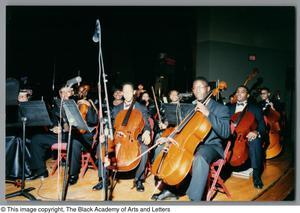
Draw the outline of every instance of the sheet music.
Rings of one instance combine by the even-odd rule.
[[[86,122],[82,117],[80,113],[77,105],[74,100],[64,100],[63,103],[63,107],[64,109],[69,123],[78,128],[81,129],[91,132],[96,128],[94,127],[89,127]]]

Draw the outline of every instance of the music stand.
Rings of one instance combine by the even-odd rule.
[[[82,117],[74,100],[63,100],[62,104],[69,124],[69,133],[68,138],[67,153],[67,157],[65,167],[64,178],[62,194],[62,200],[66,200],[67,190],[67,179],[69,180],[69,176],[67,177],[67,176],[69,172],[69,157],[71,150],[71,144],[70,142],[71,138],[71,134],[72,128],[73,126],[79,129],[82,129],[91,132],[96,128],[94,127],[89,127]]]
[[[165,111],[165,115],[166,119],[170,125],[174,125],[174,126],[178,125],[178,120],[180,124],[180,120],[182,119],[190,112],[190,111],[194,109],[195,106],[193,104],[183,103],[176,104],[172,104],[168,103],[170,104],[162,104],[162,108],[163,107]],[[181,119],[180,119],[179,114],[180,113],[181,113]],[[180,110],[180,112],[178,111]]]
[[[30,200],[36,200],[36,198],[32,195],[29,192],[36,189],[32,187],[25,189],[25,151],[26,129],[26,125],[29,126],[48,126],[52,125],[52,123],[50,119],[44,102],[42,101],[31,101],[29,102],[22,102],[19,106],[21,115],[21,119],[23,130],[23,141],[22,145],[23,150],[22,157],[22,179],[21,190],[6,195],[6,199],[13,197],[19,196],[23,196],[29,199]]]
[[[18,105],[18,97],[20,85],[18,80],[12,78],[8,78],[6,81],[6,105],[9,106],[14,106]]]

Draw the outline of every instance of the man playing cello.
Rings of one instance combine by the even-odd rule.
[[[249,157],[251,162],[251,166],[253,169],[253,181],[254,187],[259,189],[263,188],[263,183],[261,179],[262,167],[263,161],[263,157],[262,140],[266,135],[266,127],[263,118],[263,114],[259,107],[251,103],[248,103],[249,94],[247,86],[239,86],[236,91],[237,103],[229,106],[230,117],[237,113],[241,112],[245,109],[248,113],[249,112],[253,115],[257,124],[256,128],[246,133],[246,135]],[[233,151],[234,149],[236,144],[233,144]],[[250,121],[245,121],[248,122]]]
[[[228,138],[230,134],[229,121],[229,115],[228,108],[219,103],[212,99],[208,99],[207,105],[200,103],[206,98],[210,91],[210,88],[206,79],[202,77],[196,78],[193,83],[193,92],[196,98],[194,102],[197,111],[201,112],[208,120],[212,127],[211,131],[210,131],[205,139],[197,148],[194,154],[194,158],[192,164],[192,176],[186,193],[191,201],[201,201],[207,183],[207,179],[209,171],[209,167],[210,163],[222,157],[224,152],[222,144],[222,140]],[[152,198],[154,200],[163,200],[167,198],[175,197],[174,192],[169,191],[173,188],[166,186],[162,192],[153,195]]]
[[[142,129],[142,134],[139,135],[138,140],[141,147],[141,153],[142,153],[148,149],[148,145],[151,141],[150,134],[150,126],[148,121],[149,115],[145,106],[142,105],[137,102],[135,102],[133,106],[134,109],[136,109],[141,112],[145,125],[143,131]],[[112,113],[112,122],[115,127],[115,121],[118,114],[124,110],[129,109],[129,108],[134,100],[134,88],[132,84],[130,83],[125,83],[122,88],[122,90],[124,98],[124,103],[118,105],[113,108]],[[147,164],[148,154],[141,156],[141,160],[138,166],[136,171],[134,184],[136,188],[136,190],[140,192],[144,191],[144,187],[143,184],[146,165]],[[93,187],[93,190],[99,190],[103,188],[103,183],[101,178],[101,174],[97,174],[99,175],[99,183]],[[125,133],[120,132],[115,132],[115,134],[119,134],[121,135]]]

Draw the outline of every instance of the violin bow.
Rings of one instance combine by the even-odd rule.
[[[157,101],[155,93],[153,86],[151,86],[151,88],[153,95],[154,100],[156,109],[157,111],[159,122],[162,122],[161,117],[159,110]]]

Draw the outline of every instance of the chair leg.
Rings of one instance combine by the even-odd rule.
[[[207,181],[207,192],[206,201],[210,201],[214,191],[213,192],[213,188],[211,186],[211,181],[212,183],[211,179],[212,177],[211,173],[209,173]]]
[[[92,168],[96,170],[98,169],[93,159],[90,154],[91,153],[88,153],[86,154],[83,156],[82,157],[81,171],[80,176],[82,179],[85,173],[88,168],[90,162],[92,164]]]
[[[84,178],[83,177],[88,167],[88,159],[84,156],[82,156],[82,162],[81,167],[80,178]]]
[[[223,193],[224,192],[226,194],[227,198],[231,199],[231,195],[224,183],[224,181],[220,178],[218,178],[218,183],[221,187]]]
[[[50,174],[52,177],[54,175],[57,169],[59,161],[60,162],[62,158],[62,156],[58,156],[53,166],[52,170]]]
[[[56,160],[53,166],[52,170],[50,174],[52,177],[54,175],[57,169],[58,165],[59,159],[56,159]]]
[[[231,196],[228,190],[224,184],[223,180],[220,178],[220,174],[223,166],[225,164],[221,163],[220,164],[219,166],[218,164],[218,168],[216,172],[214,168],[211,168],[210,174],[208,180],[208,191],[206,200],[209,201],[210,201],[211,197],[212,197],[214,192],[218,191],[225,192],[226,196],[229,198],[231,198]],[[217,189],[216,186],[217,183],[221,186],[220,189]],[[213,181],[211,185],[210,186],[211,180],[211,176],[213,179]]]
[[[50,174],[52,177],[54,175],[58,167],[58,163],[62,161],[62,159],[66,159],[66,155],[65,154],[61,154],[61,156],[57,158],[53,166],[52,170]]]
[[[96,170],[98,169],[93,159],[91,157],[89,161],[92,165],[92,167],[95,171]]]

